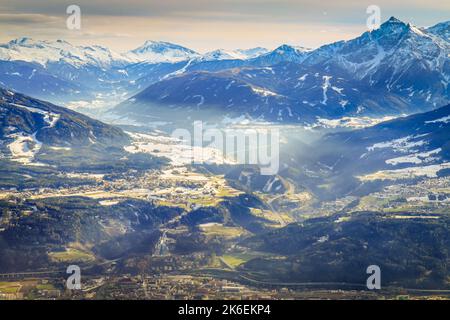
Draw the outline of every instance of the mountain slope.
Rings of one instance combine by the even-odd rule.
[[[12,131],[17,130],[28,134],[36,132],[37,138],[46,143],[51,144],[73,145],[90,143],[119,144],[128,141],[128,136],[121,130],[65,108],[59,107],[49,103],[33,99],[24,95],[6,90],[0,88],[0,103],[2,110],[2,131],[0,137],[4,138],[6,131]]]
[[[393,286],[412,288],[448,289],[449,285],[447,278],[449,273],[448,264],[450,240],[450,222],[448,216],[443,215],[438,219],[397,219],[394,214],[386,214],[374,212],[357,212],[347,216],[340,215],[308,220],[302,223],[296,223],[246,240],[243,244],[255,250],[276,254],[277,258],[256,258],[244,264],[240,269],[265,282],[301,283],[336,282],[338,287],[347,284],[355,284],[362,288],[366,287],[367,267],[371,265],[380,266],[382,275],[382,286]]]
[[[324,150],[332,146],[339,146],[339,151],[334,148],[330,148],[332,156],[326,152],[322,157],[325,164],[329,164],[341,157],[345,157],[348,161],[342,161],[333,168],[337,171],[342,170],[351,162],[353,171],[365,172],[365,168],[376,169],[394,169],[408,167],[424,167],[446,163],[450,160],[450,105],[426,113],[418,114],[381,123],[375,126],[350,132],[330,134],[324,137],[320,142]]]
[[[347,116],[368,116],[373,117],[396,116],[426,111],[448,104],[450,100],[450,93],[448,85],[450,77],[450,45],[442,38],[392,17],[378,29],[364,34],[353,40],[337,42],[312,51],[287,46],[283,46],[269,53],[247,60],[228,59],[215,61],[204,61],[200,63],[191,60],[177,72],[173,73],[161,82],[144,90],[145,94],[139,95],[127,101],[129,111],[133,109],[132,103],[166,105],[179,108],[190,107],[201,102],[203,110],[212,109],[227,110],[232,102],[235,107],[239,103],[241,114],[272,121],[289,122],[315,122],[317,118],[335,119]],[[252,87],[265,96],[282,97],[282,99],[258,99],[249,91],[236,93],[227,86],[233,81],[243,86]],[[210,71],[198,78],[193,71]],[[194,104],[192,100],[193,96],[206,98]],[[228,77],[227,81],[216,83],[214,79]],[[213,89],[213,96],[207,98]],[[252,105],[246,106],[250,100]]]
[[[110,146],[120,146],[129,142],[129,137],[121,130],[67,109],[60,107],[0,88],[0,133],[1,149],[3,157],[24,164],[32,164],[43,145],[56,148],[67,149],[95,145],[99,148]]]
[[[107,48],[99,46],[75,46],[63,40],[51,41],[46,41],[34,40],[30,38],[19,38],[11,41],[5,44],[0,45],[0,60],[7,61],[24,61],[37,63],[44,66],[50,63],[63,62],[70,64],[74,66],[91,65],[104,68],[111,66],[122,66],[133,61],[123,55],[110,50]]]
[[[146,116],[168,116],[172,121],[179,117],[185,120],[191,113],[197,117],[212,116],[217,119],[222,119],[226,116],[233,117],[247,115],[256,118],[262,118],[275,120],[292,111],[288,108],[292,103],[288,98],[252,84],[235,77],[232,72],[213,73],[205,72],[192,72],[157,82],[133,97],[114,108],[113,113],[120,115],[127,115],[139,120]],[[291,113],[292,118],[298,114]],[[175,114],[172,113],[177,110]]]
[[[299,63],[306,59],[306,58],[312,50],[310,49],[298,46],[282,45],[272,51],[254,58],[249,61],[249,65],[254,66],[272,66],[277,64],[281,62],[294,62]]]
[[[351,195],[362,196],[376,191],[384,186],[402,183],[414,183],[423,179],[449,176],[450,168],[450,105],[428,112],[395,119],[362,129],[327,134],[310,145],[299,150],[292,148],[285,148],[281,157],[285,159],[287,170],[283,170],[280,175],[307,186],[319,197],[326,199],[334,199]]]
[[[113,94],[122,90],[118,85],[118,81],[127,78],[122,68],[138,61],[100,46],[76,46],[62,40],[52,41],[41,41],[28,38],[22,38],[0,45],[0,84],[4,87],[43,99],[52,101],[59,104],[65,104],[71,101],[87,101],[92,100],[104,93]]]
[[[323,68],[339,68],[351,73],[356,80],[362,81],[379,90],[383,90],[403,96],[412,105],[419,105],[431,107],[438,107],[446,104],[450,95],[448,84],[450,77],[450,62],[448,58],[450,51],[450,44],[439,37],[392,17],[378,29],[364,34],[353,40],[339,42],[319,48],[310,54],[304,64],[308,66],[319,66]]]
[[[233,111],[233,116],[242,116],[269,121],[292,123],[314,123],[319,118],[336,118],[346,116],[361,116],[398,115],[421,110],[410,106],[402,96],[386,92],[377,91],[352,79],[344,72],[307,68],[294,63],[281,63],[272,67],[250,68],[240,68],[216,72],[190,72],[177,75],[151,85],[138,94],[120,104],[113,112],[132,114],[137,118],[141,115],[150,115],[155,105],[168,108],[176,108],[181,112],[193,113],[199,116],[204,112],[209,110],[217,115],[219,120]]]

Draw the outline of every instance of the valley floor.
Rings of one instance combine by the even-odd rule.
[[[224,175],[210,172],[204,168],[196,168],[181,160],[181,148],[171,140],[136,133],[133,143],[127,148],[130,153],[139,151],[153,155],[161,155],[169,159],[169,164],[161,168],[140,171],[132,170],[113,176],[90,172],[60,172],[60,177],[67,180],[78,179],[87,183],[73,186],[4,190],[0,192],[0,200],[6,214],[0,215],[0,234],[9,229],[13,230],[19,222],[29,216],[46,218],[47,213],[40,213],[36,206],[54,199],[71,209],[78,204],[71,199],[89,199],[102,212],[112,212],[121,206],[132,206],[130,200],[144,201],[150,206],[178,209],[180,213],[158,225],[155,229],[162,233],[142,252],[107,258],[99,253],[94,243],[76,241],[57,246],[50,246],[45,250],[52,264],[47,268],[32,268],[22,271],[0,273],[0,299],[206,299],[445,299],[450,298],[450,291],[446,290],[388,286],[379,292],[367,291],[362,284],[309,282],[298,284],[266,279],[264,273],[247,267],[247,263],[255,259],[284,260],[287,256],[244,246],[243,242],[261,233],[235,216],[226,214],[223,220],[205,219],[192,222],[189,217],[198,210],[224,210],[223,203],[232,199],[248,200],[246,191],[227,180]],[[331,201],[320,201],[307,189],[299,190],[297,185],[288,179],[283,180],[285,191],[276,195],[255,189],[252,193],[262,204],[245,207],[252,222],[257,220],[260,228],[281,229],[291,223],[307,221],[312,218],[337,216],[335,226],[352,220],[352,215],[363,211],[382,214],[384,219],[407,220],[449,219],[448,205],[450,190],[450,177],[422,179],[419,183],[396,183],[361,197],[347,196]],[[99,222],[106,233],[113,237],[129,236],[137,227],[119,216]],[[84,283],[81,291],[67,291],[64,286],[64,267],[73,263],[82,265]],[[329,237],[323,234],[316,242],[325,244]],[[15,204],[25,201],[25,211]],[[138,223],[143,217],[135,213]],[[17,215],[8,212],[12,207]],[[189,242],[181,248],[183,241]],[[232,205],[242,206],[241,202]]]

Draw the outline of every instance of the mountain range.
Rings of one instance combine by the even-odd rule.
[[[146,114],[158,113],[162,109],[173,108],[189,113],[199,109],[211,109],[228,116],[247,115],[252,118],[280,122],[313,122],[318,118],[336,119],[346,116],[364,116],[379,117],[389,115],[395,116],[430,110],[449,103],[450,47],[445,37],[447,24],[442,24],[426,29],[421,29],[392,17],[374,31],[364,33],[360,37],[347,41],[341,41],[312,50],[283,46],[271,52],[249,60],[221,60],[212,65],[190,63],[183,72],[154,83],[117,107],[116,112],[121,115]]]
[[[119,53],[101,46],[75,46],[63,40],[41,41],[25,38],[14,40],[0,46],[0,85],[27,94],[73,108],[82,107],[99,108],[123,101],[115,110],[116,115],[138,118],[144,113],[149,116],[160,109],[175,108],[189,114],[200,108],[228,116],[241,116],[278,122],[311,123],[320,118],[334,119],[349,116],[394,116],[430,110],[448,104],[449,100],[450,59],[449,22],[444,22],[428,28],[419,28],[392,17],[375,30],[366,32],[354,39],[332,43],[313,50],[296,46],[283,45],[272,51],[262,48],[227,50],[221,49],[202,54],[182,46],[166,42],[146,41],[142,46],[124,53]]]
[[[49,41],[45,40],[36,40],[29,38],[19,38],[0,46],[0,85],[21,92],[57,103],[66,104],[70,102],[82,100],[86,102],[101,98],[102,94],[122,95],[131,92],[137,92],[141,87],[146,86],[176,71],[180,71],[189,61],[194,60],[199,63],[207,61],[220,60],[224,58],[223,54],[209,53],[203,55],[182,46],[166,42],[154,41],[146,41],[142,46],[124,53],[119,53],[101,46],[75,46],[64,40]],[[238,57],[243,59],[252,58],[269,50],[262,48],[234,50],[232,59]]]

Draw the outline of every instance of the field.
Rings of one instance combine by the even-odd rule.
[[[58,262],[70,262],[77,261],[90,262],[94,260],[95,260],[95,258],[92,254],[84,252],[80,250],[72,248],[66,248],[66,250],[65,251],[57,252],[51,252],[50,251],[49,256],[53,261]]]
[[[0,282],[0,293],[9,294],[14,294],[19,292],[22,286],[19,282]]]
[[[255,257],[255,255],[243,253],[233,253],[225,255],[224,255],[220,257],[226,264],[233,267],[234,268],[250,260]]]
[[[231,227],[225,226],[221,224],[215,223],[205,223],[207,224],[200,225],[200,227],[204,234],[211,237],[218,236],[216,237],[233,238],[239,237],[247,233],[243,228],[237,227]]]

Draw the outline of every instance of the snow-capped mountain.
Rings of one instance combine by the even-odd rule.
[[[123,54],[98,46],[76,46],[64,41],[37,41],[27,38],[18,39],[0,46],[0,85],[54,102],[73,105],[103,100],[106,95],[123,101],[150,86],[169,93],[163,100],[152,94],[148,95],[158,103],[165,103],[172,98],[171,105],[185,106],[193,96],[205,96],[204,107],[214,102],[214,107],[225,108],[233,101],[234,105],[241,99],[242,112],[280,121],[300,121],[317,117],[334,119],[346,116],[378,116],[406,114],[428,110],[447,104],[450,100],[450,89],[448,85],[450,77],[450,44],[448,40],[448,21],[429,28],[418,28],[392,17],[378,29],[364,33],[355,39],[333,43],[314,50],[293,46],[283,45],[270,52],[263,48],[228,50],[216,50],[203,55],[184,47],[166,42],[148,41],[140,47]],[[248,96],[244,97],[241,92],[235,97],[233,90],[226,89],[231,80],[259,90],[247,90]],[[245,110],[248,101],[258,101],[258,92],[269,92],[280,98],[264,100],[272,102],[258,103],[251,106],[252,111]],[[214,96],[210,99],[207,92],[189,92],[193,88],[209,90],[217,78],[224,79],[224,87],[214,87]],[[163,86],[172,86],[175,82],[179,91],[175,94]],[[202,77],[189,76],[194,73]],[[194,81],[202,81],[198,86]]]
[[[146,41],[143,45],[133,50],[130,51],[125,55],[131,59],[139,61],[144,61],[148,63],[157,63],[168,62],[173,63],[191,59],[196,58],[200,56],[197,52],[179,45],[167,42],[157,41]]]
[[[250,60],[250,63],[255,66],[270,66],[275,65],[281,62],[294,62],[299,63],[303,62],[312,50],[310,49],[299,46],[293,46],[284,44],[280,46],[274,50],[265,54],[256,57]]]
[[[302,53],[303,49],[297,48],[298,54],[281,54],[282,51],[277,49],[271,55],[266,48],[256,47],[258,48],[229,50],[218,49],[199,56],[194,55],[193,59],[187,60],[182,60],[178,62],[163,62],[157,63],[146,61],[130,65],[124,68],[129,76],[132,80],[132,85],[127,85],[129,92],[136,93],[157,82],[172,77],[191,72],[205,71],[214,72],[223,71],[228,69],[261,66],[267,66],[284,61],[289,61],[296,62],[301,60]],[[297,50],[291,47],[283,46],[288,52]]]
[[[359,37],[348,41],[341,41],[312,50],[284,45],[271,52],[249,60],[227,60],[211,61],[190,65],[184,68],[184,72],[173,74],[173,78],[166,79],[145,89],[142,93],[127,101],[128,107],[119,109],[130,111],[134,103],[141,105],[145,103],[187,108],[195,113],[195,106],[201,102],[202,109],[209,108],[219,110],[241,110],[241,113],[266,120],[288,122],[309,122],[316,118],[335,119],[347,116],[369,116],[373,117],[394,116],[426,111],[450,103],[449,83],[450,75],[449,43],[440,37],[394,18],[390,18],[377,30],[366,32]],[[228,71],[222,69],[226,64]],[[201,101],[193,97],[202,97]],[[246,90],[236,88],[251,88]]]
[[[256,48],[244,49],[239,49],[235,50],[235,51],[246,59],[250,59],[255,58],[264,54],[269,53],[267,52],[271,51],[266,48],[260,47],[254,47]]]
[[[152,65],[140,66],[141,73],[147,73],[147,75],[137,80],[141,87],[146,84],[150,85],[155,82],[141,81],[144,79],[155,79],[164,80],[170,77],[186,73],[202,71],[218,72],[230,69],[240,68],[270,66],[283,62],[293,62],[297,63],[303,60],[307,55],[310,49],[305,49],[301,47],[295,47],[284,45],[272,51],[260,47],[248,49],[225,50],[220,49],[209,52],[191,60],[186,61],[182,64],[178,63],[178,70],[167,73],[160,73],[161,69],[168,70],[174,68],[165,66],[162,68]],[[142,69],[148,68],[147,71]]]
[[[411,104],[430,105],[436,107],[447,104],[449,95],[450,63],[449,59],[450,49],[449,43],[443,40],[442,38],[392,17],[382,25],[379,29],[366,33],[355,39],[347,41],[343,41],[321,47],[313,52],[303,63],[308,66],[319,66],[333,70],[340,69],[345,71],[357,80],[367,82],[370,86],[405,96]]]
[[[78,67],[86,65],[90,65],[104,68],[114,66],[122,66],[134,61],[121,54],[101,46],[75,46],[63,40],[52,41],[34,40],[30,38],[20,38],[9,42],[5,44],[0,45],[0,60],[7,61],[22,61],[36,63],[45,66],[50,63],[59,63],[63,62]]]
[[[256,47],[258,48],[229,50],[219,49],[209,52],[205,53],[199,60],[205,61],[228,60],[245,60],[252,59],[267,53],[270,50],[260,47]]]
[[[245,57],[237,52],[235,51],[229,51],[222,49],[218,49],[213,51],[205,53],[200,59],[206,61],[227,60],[242,59],[240,60],[245,59]]]
[[[39,98],[75,108],[81,107],[91,109],[90,104],[97,105],[105,104],[103,97],[107,96],[120,98],[130,96],[154,83],[180,74],[197,71],[216,71],[251,66],[259,66],[287,60],[298,60],[297,54],[287,54],[277,58],[265,57],[259,61],[259,57],[265,56],[267,49],[262,48],[240,49],[230,51],[218,50],[205,55],[201,55],[190,49],[167,42],[147,41],[140,47],[125,53],[119,53],[100,46],[76,46],[62,40],[52,41],[44,41],[22,38],[0,45],[0,85]],[[277,55],[281,52],[279,48]]]
[[[103,96],[120,97],[130,92],[134,93],[143,88],[137,80],[150,74],[151,81],[145,85],[158,81],[163,76],[180,69],[174,61],[187,59],[199,56],[191,50],[169,43],[148,41],[141,47],[127,53],[118,53],[101,46],[76,46],[62,40],[52,41],[43,41],[26,38],[20,38],[0,46],[0,84],[11,89],[59,104],[72,106],[102,103]],[[160,71],[154,66],[163,61],[167,61],[168,66]]]
[[[76,46],[62,40],[52,41],[43,41],[26,38],[21,38],[9,42],[0,46],[0,85],[39,98],[60,104],[64,104],[71,101],[92,100],[97,96],[105,92],[114,93],[120,89],[114,83],[127,77],[121,68],[136,62],[124,55],[100,46]]]
[[[249,60],[245,65],[258,66],[266,65],[268,66],[283,62],[302,62],[311,50],[302,47],[283,45],[271,51],[260,47],[248,49],[244,49],[228,50],[220,49],[209,52],[204,55],[199,59],[205,61],[228,60]]]

